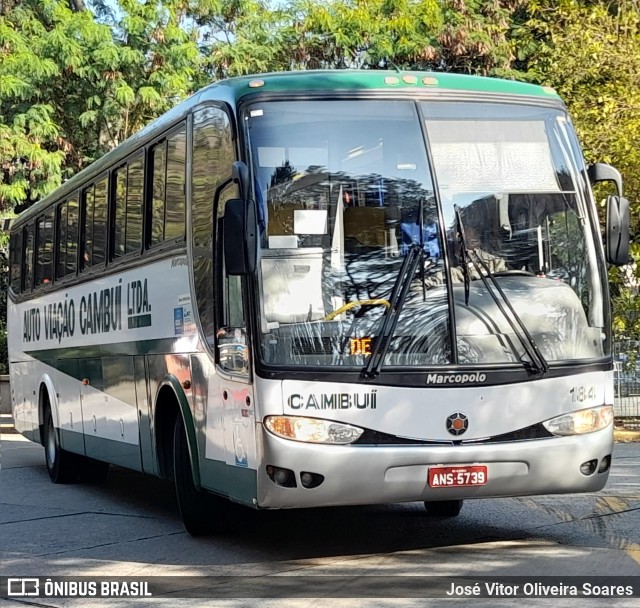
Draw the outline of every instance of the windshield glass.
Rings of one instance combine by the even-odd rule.
[[[334,366],[362,369],[368,364],[380,332],[391,332],[381,366],[433,367],[454,364],[518,363],[526,359],[526,350],[480,278],[481,273],[491,272],[548,361],[598,357],[603,352],[602,315],[595,249],[589,238],[583,200],[576,187],[577,164],[562,115],[552,110],[510,105],[433,103],[420,105],[410,101],[373,100],[325,101],[256,102],[247,110],[246,119],[261,237],[259,270],[260,354],[271,365]],[[482,269],[463,268],[455,210],[457,206],[467,242],[485,262]],[[395,292],[404,292],[392,323],[388,323]],[[433,167],[428,166],[425,130],[432,153]],[[439,198],[434,195],[432,172],[438,184]]]
[[[603,355],[605,347],[602,293],[595,247],[590,229],[582,179],[578,169],[583,162],[575,156],[570,127],[563,112],[530,106],[467,103],[449,104],[422,103],[421,108],[424,116],[442,207],[452,267],[452,281],[455,305],[457,357],[460,363],[508,362],[529,359],[497,301],[507,298],[547,362],[594,358]],[[481,276],[489,273],[494,276],[503,294],[503,298],[492,298]],[[471,251],[470,260],[463,260],[461,246]],[[465,245],[459,240],[461,222]],[[465,273],[468,293],[464,294]]]

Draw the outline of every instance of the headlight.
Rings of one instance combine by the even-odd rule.
[[[547,430],[556,435],[574,435],[588,433],[600,430],[612,424],[613,420],[613,405],[607,405],[598,407],[586,409],[562,415],[542,423]]]
[[[265,427],[277,436],[303,442],[333,444],[350,444],[357,440],[363,432],[363,429],[343,423],[312,418],[288,416],[267,416],[264,420]]]

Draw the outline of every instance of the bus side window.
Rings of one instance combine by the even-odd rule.
[[[54,232],[53,209],[36,219],[36,252],[35,287],[50,283],[53,277],[53,238]]]
[[[79,217],[79,207],[77,198],[73,198],[68,201],[67,230],[66,237],[67,241],[66,254],[66,266],[65,275],[75,275],[77,268],[78,239]]]
[[[22,244],[22,231],[18,232],[13,232],[10,237],[10,284],[11,288],[15,293],[19,293],[21,290],[21,266]]]
[[[94,187],[93,185],[82,192],[82,215],[81,238],[83,251],[81,261],[82,269],[91,267],[93,260],[93,247],[94,243],[93,230],[95,199]]]
[[[167,139],[167,169],[166,192],[165,223],[165,240],[184,238],[185,230],[185,211],[186,207],[185,196],[186,144],[186,129],[184,125],[179,131]]]
[[[108,194],[108,181],[106,176],[98,181],[95,186],[95,200],[93,230],[94,245],[93,250],[92,265],[104,264],[106,257],[106,232],[107,224]]]
[[[88,188],[83,192],[82,199],[83,210],[82,217],[82,229],[81,234],[83,246],[82,263],[84,269],[104,263],[106,258],[106,234],[108,207],[108,181],[106,175],[93,185]]]
[[[124,165],[116,170],[115,175],[114,219],[113,242],[113,258],[117,258],[125,254],[126,224],[127,175],[127,165]]]
[[[56,259],[56,278],[61,279],[68,275],[75,274],[77,262],[78,213],[78,203],[76,198],[63,202],[57,209],[57,222],[55,253]]]
[[[194,287],[198,314],[206,342],[213,350],[215,346],[216,322],[214,312],[214,200],[216,191],[231,175],[231,169],[235,156],[232,134],[229,117],[223,109],[213,106],[207,106],[193,113],[193,123],[191,178],[191,215],[192,227]]]
[[[144,161],[141,155],[117,169],[115,173],[115,192],[113,217],[114,221],[113,242],[113,251],[112,255],[114,259],[130,253],[140,252],[142,243],[142,217],[143,195]]]
[[[165,209],[166,154],[166,142],[163,142],[151,149],[152,167],[152,185],[150,215],[151,213],[151,220],[150,224],[151,232],[149,244],[152,247],[164,241]]]
[[[217,354],[220,365],[224,368],[235,373],[249,374],[249,362],[242,283],[242,278],[238,276],[227,276],[224,267],[224,262],[222,236],[222,224],[227,200],[238,197],[237,188],[233,183],[223,191],[218,203],[216,244],[217,252],[217,275],[220,287],[217,310],[217,327],[216,334],[218,350]]]
[[[68,239],[67,238],[68,204],[66,201],[58,206],[57,211],[57,219],[56,242],[55,248],[56,266],[56,279],[60,279],[64,277],[66,272],[66,259]]]
[[[24,255],[22,261],[22,291],[31,291],[33,284],[33,252],[34,248],[33,235],[33,223],[24,227],[23,240],[23,253]]]
[[[144,164],[144,157],[138,157],[130,162],[128,168],[126,233],[126,242],[125,246],[127,254],[136,252],[140,252],[142,244],[142,220],[143,198]]]
[[[155,146],[151,149],[152,167],[152,187],[150,211],[151,217],[150,225],[151,229],[151,236],[149,244],[152,247],[168,240],[183,239],[185,234],[185,221],[186,203],[185,190],[186,168],[186,128],[184,125],[165,140]]]

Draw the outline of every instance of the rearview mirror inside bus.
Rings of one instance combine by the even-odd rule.
[[[626,198],[619,196],[612,195],[607,197],[606,210],[606,249],[607,261],[614,265],[623,265],[629,263],[630,219],[629,203]]]
[[[232,276],[247,275],[255,272],[257,252],[257,225],[255,205],[254,200],[232,199],[227,202],[225,207],[223,237],[224,247],[225,267],[227,275]]]

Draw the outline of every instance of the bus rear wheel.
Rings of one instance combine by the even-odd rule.
[[[455,517],[459,515],[461,511],[463,503],[463,500],[449,500],[443,501],[425,502],[424,505],[429,516],[444,517]]]
[[[194,482],[185,428],[182,416],[178,415],[174,428],[173,445],[173,462],[176,493],[179,509],[187,532],[193,536],[200,536],[212,534],[219,524],[220,510],[219,498],[201,491],[196,486]]]
[[[57,484],[73,482],[77,480],[79,472],[78,463],[78,459],[75,454],[68,452],[61,448],[54,425],[50,406],[47,406],[44,415],[44,439],[45,459],[48,473],[52,482]]]

